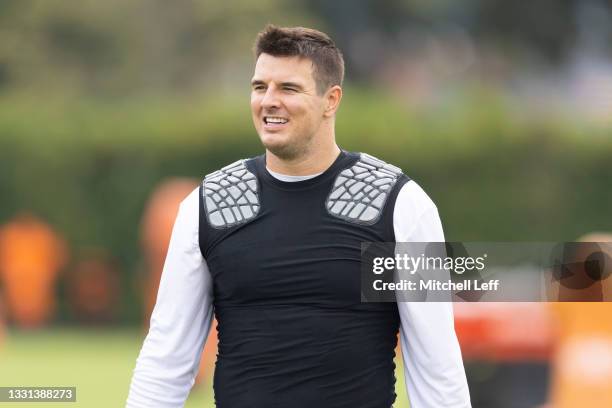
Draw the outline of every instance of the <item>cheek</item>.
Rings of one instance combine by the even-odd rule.
[[[320,105],[321,104],[315,104],[313,103],[308,106],[305,110],[306,121],[307,120],[313,125],[323,120],[323,111]]]
[[[306,102],[302,100],[292,99],[289,98],[284,101],[284,105],[288,112],[291,116],[302,121],[305,120],[310,120],[310,116],[312,115],[312,107]]]
[[[250,103],[252,112],[256,112],[260,108],[261,104],[261,97],[257,96],[259,95],[252,94],[251,97]]]

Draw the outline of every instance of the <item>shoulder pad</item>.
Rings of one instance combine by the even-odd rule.
[[[246,222],[257,215],[260,207],[258,182],[255,175],[248,170],[245,164],[245,160],[239,160],[225,167],[206,176],[203,182],[203,194],[204,206],[208,223],[214,228],[220,229],[232,227]]]
[[[390,191],[402,173],[400,168],[386,163],[374,157],[364,153],[360,153],[360,159],[351,167],[344,170],[337,176],[332,189],[326,202],[326,208],[331,215],[353,223],[369,225],[376,223],[381,216]]]

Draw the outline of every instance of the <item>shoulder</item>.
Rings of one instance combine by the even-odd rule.
[[[211,182],[220,181],[225,179],[240,178],[245,178],[250,179],[252,175],[254,179],[254,177],[252,168],[249,166],[249,162],[251,162],[257,159],[257,157],[252,158],[242,159],[238,160],[219,169],[209,173],[205,176],[202,182]]]
[[[347,153],[353,157],[352,165],[340,172],[336,184],[340,182],[351,188],[349,190],[357,190],[364,189],[366,193],[372,190],[377,190],[381,192],[389,193],[394,186],[401,180],[405,182],[410,179],[403,173],[401,168],[366,153]]]
[[[255,217],[259,211],[259,184],[253,170],[248,163],[255,159],[241,159],[222,168],[206,175],[201,184],[201,198],[208,223],[214,228],[226,228],[240,224]]]
[[[365,169],[372,176],[368,178],[372,184],[380,186],[381,189],[386,189],[390,192],[393,187],[398,184],[397,198],[395,200],[395,210],[404,213],[409,213],[416,218],[425,213],[431,211],[438,211],[434,202],[419,184],[404,173],[401,168],[366,153],[357,153],[359,158],[354,165],[355,169]]]
[[[179,207],[179,211],[192,213],[198,211],[198,207],[199,205],[198,201],[199,193],[199,186],[193,190],[180,202]]]
[[[413,180],[411,180],[404,185],[399,192],[396,202],[396,210],[409,212],[417,216],[429,211],[437,211],[437,207],[433,201],[420,185]]]
[[[354,162],[349,169],[355,170],[358,174],[367,172],[374,176],[381,178],[387,177],[398,178],[402,173],[402,169],[379,158],[363,152],[347,152],[348,155],[354,157]]]
[[[378,222],[390,197],[396,194],[394,187],[399,183],[405,183],[407,177],[403,174],[401,169],[369,154],[347,152],[352,159],[349,166],[338,172],[331,191],[326,202],[326,207],[331,215],[355,223],[369,225]]]
[[[395,206],[393,216],[394,229],[396,241],[401,242],[409,241],[420,242],[439,242],[444,241],[444,235],[441,222],[437,208],[433,201],[416,182],[410,181],[404,185],[398,195]]]

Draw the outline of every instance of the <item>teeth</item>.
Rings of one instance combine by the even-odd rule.
[[[266,123],[270,123],[283,124],[287,122],[288,120],[283,118],[277,117],[268,117],[270,116],[264,118],[264,119]]]

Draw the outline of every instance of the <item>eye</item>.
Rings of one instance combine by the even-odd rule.
[[[258,91],[265,90],[265,86],[263,85],[254,85],[253,88],[254,91]]]
[[[284,87],[283,90],[290,93],[294,93],[298,91],[297,89],[290,87]]]

